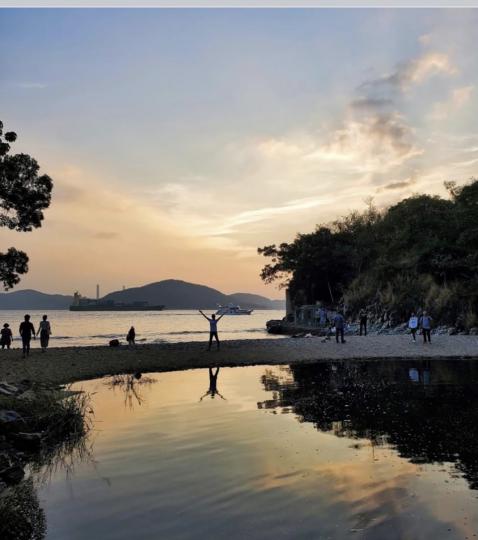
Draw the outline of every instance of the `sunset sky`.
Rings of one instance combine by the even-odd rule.
[[[104,292],[173,277],[211,286],[226,292],[253,292],[280,299],[282,291],[262,284],[258,275],[265,260],[256,253],[258,246],[292,240],[297,232],[307,232],[353,209],[362,209],[370,196],[378,206],[385,206],[417,192],[444,194],[444,180],[465,181],[478,174],[478,95],[477,10],[306,9],[202,10],[0,10],[0,120],[20,137],[13,150],[31,153],[55,182],[54,195],[42,228],[32,233],[14,233],[0,229],[0,250],[12,245],[30,254],[30,271],[18,288],[34,288],[49,292],[94,294],[97,282]]]

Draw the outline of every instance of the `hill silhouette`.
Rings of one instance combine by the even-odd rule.
[[[138,301],[145,301],[152,305],[164,304],[167,309],[214,309],[219,304],[234,303],[246,308],[261,309],[283,309],[284,305],[282,301],[272,300],[259,295],[244,293],[238,293],[231,295],[227,295],[215,289],[205,286],[172,279],[168,279],[138,287],[130,288],[120,291],[116,291],[106,295],[102,299],[126,303]],[[48,294],[29,289],[0,294],[0,309],[68,309],[72,301],[72,296],[55,294]]]

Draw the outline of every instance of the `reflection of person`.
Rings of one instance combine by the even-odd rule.
[[[201,402],[205,396],[210,395],[212,399],[217,395],[222,399],[225,400],[225,399],[219,392],[217,388],[217,379],[220,367],[217,367],[215,373],[213,373],[213,368],[209,368],[209,389],[200,399]]]
[[[418,327],[418,319],[415,313],[416,312],[412,312],[408,324],[408,326],[411,332],[412,336],[414,342],[416,342],[416,334]]]
[[[4,323],[2,330],[0,332],[1,337],[0,338],[0,343],[3,350],[5,348],[10,349],[11,344],[12,340],[12,332],[10,328],[8,323]]]
[[[339,335],[341,339],[341,343],[345,343],[344,334],[345,323],[345,319],[342,313],[338,312],[335,316],[334,319],[336,342],[339,343]]]
[[[200,309],[199,311],[202,316],[206,318],[209,322],[210,326],[210,330],[209,343],[208,350],[212,349],[211,348],[213,338],[216,338],[217,348],[219,351],[220,345],[217,329],[217,322],[222,318],[224,314],[222,314],[217,320],[215,314],[212,314],[210,318],[205,315]]]
[[[128,343],[129,346],[134,346],[135,344],[135,328],[132,326],[128,332],[126,339]]]
[[[42,352],[45,353],[49,343],[49,338],[51,334],[51,327],[50,323],[47,319],[47,315],[43,315],[42,320],[39,324],[37,335],[40,334],[40,341]]]
[[[423,311],[423,313],[420,319],[420,325],[422,329],[424,344],[428,342],[429,343],[431,343],[431,333],[432,317],[428,315],[426,311]]]
[[[20,324],[19,331],[22,339],[23,351],[23,358],[29,355],[30,349],[30,344],[32,336],[36,340],[35,330],[33,325],[30,321],[30,315],[26,314],[24,317],[24,321]]]

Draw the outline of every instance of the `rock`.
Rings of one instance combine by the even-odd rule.
[[[34,450],[38,449],[41,446],[43,434],[38,432],[33,433],[29,433],[19,432],[14,435],[13,438],[17,446],[25,449]]]
[[[5,382],[0,382],[0,395],[9,396],[7,397],[14,396],[19,392],[19,391],[17,387]]]
[[[456,335],[458,334],[458,330],[455,328],[452,327],[448,329],[448,335]]]
[[[470,327],[469,334],[472,335],[478,335],[478,327],[472,327],[471,329]]]
[[[121,344],[120,343],[118,339],[114,339],[109,341],[109,346],[112,347],[117,347]]]
[[[14,430],[14,431],[19,429],[19,427],[25,424],[25,422],[21,415],[15,411],[11,410],[0,410],[0,429],[7,430],[7,431]]]
[[[13,465],[0,473],[1,479],[7,484],[16,484],[20,482],[23,478],[25,474],[23,468],[19,465]]]
[[[18,395],[18,399],[28,401],[34,401],[36,398],[37,397],[34,391],[30,389],[29,389]]]

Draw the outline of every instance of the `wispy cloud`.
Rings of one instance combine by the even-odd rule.
[[[429,117],[435,120],[445,120],[452,114],[457,112],[470,102],[474,89],[473,85],[466,86],[453,89],[449,97],[446,101],[442,101],[435,103]]]
[[[44,89],[48,87],[49,86],[45,83],[37,82],[24,82],[20,83],[17,83],[16,87],[23,89]]]
[[[394,72],[372,80],[366,81],[359,86],[359,91],[374,92],[378,92],[394,90],[404,91],[414,84],[420,83],[432,76],[440,74],[449,76],[457,74],[458,70],[452,63],[448,55],[444,53],[432,52],[428,52],[419,57],[399,64]]]

